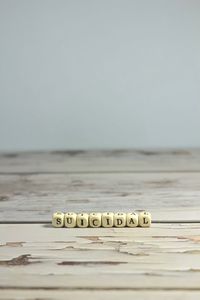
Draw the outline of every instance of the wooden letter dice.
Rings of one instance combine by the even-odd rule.
[[[73,228],[77,226],[76,225],[77,214],[72,212],[68,212],[66,213],[65,214],[65,227],[69,228]]]
[[[126,214],[124,213],[115,213],[114,216],[114,226],[117,227],[125,227],[126,225]]]
[[[144,211],[144,212],[139,213],[138,222],[139,222],[139,226],[144,227],[150,227],[151,225],[151,214],[148,212]]]
[[[83,228],[88,227],[89,220],[88,215],[87,213],[79,213],[77,216],[77,225],[78,227],[82,227]]]
[[[52,225],[55,227],[59,228],[64,226],[64,213],[60,212],[55,212],[52,217]]]
[[[110,212],[106,212],[102,214],[102,226],[107,228],[112,227],[113,227],[114,223],[114,213]]]
[[[130,227],[137,227],[138,225],[138,214],[137,214],[133,212],[134,213],[127,213],[126,217],[127,219],[127,226]]]
[[[89,223],[90,227],[94,227],[94,228],[102,226],[101,225],[101,213],[90,213],[89,218]]]

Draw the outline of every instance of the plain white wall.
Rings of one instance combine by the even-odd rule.
[[[200,1],[188,0],[145,1],[141,0],[64,0],[23,0],[0,0],[0,150],[54,149],[61,148],[95,148],[194,147],[200,147]]]

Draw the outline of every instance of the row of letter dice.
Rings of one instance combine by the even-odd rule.
[[[129,213],[121,213],[123,212],[115,213],[110,212],[100,213],[89,213],[91,214],[83,213],[78,214],[71,212],[64,213],[60,212],[54,212],[52,220],[52,225],[55,227],[65,227],[70,228],[79,227],[83,228],[87,227],[91,227],[95,228],[100,227],[107,227],[105,228],[114,227],[138,227],[136,226],[145,227],[150,227],[151,223],[151,213],[143,211],[138,214],[133,212]]]

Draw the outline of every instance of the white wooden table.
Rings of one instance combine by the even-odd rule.
[[[142,299],[190,299],[200,299],[200,150],[127,151],[116,150],[112,151],[76,151],[25,153],[5,153],[0,156],[0,299],[24,299],[28,300],[45,299],[122,299],[122,297]],[[57,210],[70,211],[125,211],[146,209],[152,213],[153,223],[151,228],[117,228],[55,229],[50,224],[52,212]]]

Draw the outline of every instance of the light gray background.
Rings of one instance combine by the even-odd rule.
[[[0,151],[13,150],[80,148],[112,148],[175,147],[200,147],[200,1],[145,0],[79,0],[64,1],[28,0],[0,0]]]

